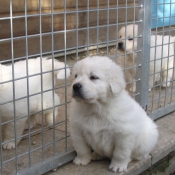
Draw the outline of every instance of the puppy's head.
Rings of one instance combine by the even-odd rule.
[[[138,25],[134,25],[132,24],[130,25],[124,26],[120,29],[118,33],[118,38],[119,36],[120,40],[118,43],[118,49],[122,51],[131,52],[135,50],[137,50],[137,38],[134,37],[137,37],[138,31]]]
[[[77,101],[82,100],[89,103],[96,103],[97,101],[102,102],[106,102],[112,97],[116,95],[125,88],[125,82],[123,74],[121,67],[114,63],[113,61],[106,57],[96,56],[92,56],[94,57],[88,57],[76,63],[73,69],[73,72],[74,80],[72,84],[72,95]]]

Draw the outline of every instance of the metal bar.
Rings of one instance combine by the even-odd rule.
[[[78,0],[76,0],[76,50],[75,48],[76,54],[76,61],[78,61],[78,57],[79,49],[78,50],[79,46],[79,34],[78,36],[79,32],[78,30],[79,24],[79,15],[78,11],[79,13],[78,4]],[[65,53],[68,55],[68,52]]]
[[[34,131],[30,133],[32,137],[33,136],[38,135],[38,134],[42,134],[42,128],[39,129]],[[28,138],[28,133],[26,134],[21,135],[23,136],[21,136],[17,138],[22,140]],[[58,123],[54,126],[60,126],[66,123],[67,121],[68,123],[68,120],[64,120],[64,121]],[[55,143],[59,141],[65,139],[69,137],[71,135],[66,135],[68,136],[57,140],[55,138],[55,140]],[[47,126],[43,128],[46,130],[44,131],[47,131],[53,128],[51,127],[53,126]],[[41,146],[31,150],[31,152],[35,152],[33,151],[40,149],[38,148],[42,148],[43,145]],[[54,143],[54,142],[50,142],[50,143],[45,144],[44,147],[51,145],[53,143]],[[10,140],[9,140],[5,142],[4,143],[4,144],[10,142],[14,140],[12,139]],[[16,158],[11,158],[13,159],[8,159],[8,161],[1,162],[4,163],[5,163],[9,161],[9,160],[13,160]],[[23,155],[25,154],[21,154],[17,156],[18,158],[22,156]],[[28,152],[25,153],[28,154]]]
[[[149,102],[153,102],[158,100],[159,98],[160,97],[156,97],[151,101],[147,101]],[[175,94],[175,91],[171,91],[173,92],[170,92],[166,94],[167,96],[170,95]],[[164,94],[159,96],[162,98],[165,97]]]
[[[159,88],[159,95],[158,108],[160,105],[160,100],[161,102],[160,97],[162,93],[162,89],[160,85]],[[163,6],[163,32],[162,30],[163,36],[164,36],[164,18],[165,10],[165,6]],[[163,50],[164,43],[163,45],[164,41],[164,37],[163,38],[162,36],[162,44],[161,57],[163,57],[164,49]],[[162,69],[164,65],[163,66],[163,61],[161,58],[161,75],[162,73]],[[162,79],[161,82],[162,84]],[[165,0],[164,1],[165,3]]]
[[[166,78],[166,85],[165,94],[164,105],[165,107],[167,98],[166,99],[167,95],[166,97],[168,86],[167,88],[168,78],[168,71],[172,71],[170,69],[172,68],[169,68],[169,62],[171,58],[169,58],[170,56],[170,52],[171,46],[170,42],[171,38],[170,40],[171,36],[170,29],[169,31],[169,37],[168,44],[169,42],[168,49],[168,55],[167,62],[168,60],[166,68],[167,69],[166,72],[167,73]],[[171,17],[170,15],[169,23],[169,29],[171,26]],[[173,13],[171,11],[171,7],[170,10],[170,14]],[[170,4],[171,6],[171,3]],[[173,64],[174,66],[174,63]]]
[[[42,149],[43,145],[41,146],[40,146],[36,148],[31,150],[31,154],[32,153],[38,150]],[[15,160],[15,157],[13,157],[9,159],[4,161],[3,164],[7,163],[11,161]],[[23,153],[17,156],[17,158],[19,158],[25,155],[28,155],[30,153],[26,152],[24,153]],[[55,143],[57,142],[59,142],[68,138],[70,136],[62,138],[61,139],[55,140]],[[46,147],[53,145],[54,143],[54,142],[51,142],[46,144],[43,146]],[[32,168],[32,167],[33,166],[29,167]]]
[[[34,152],[39,150],[42,149],[42,146],[40,146],[36,148],[31,150],[31,153],[35,153]],[[11,158],[3,162],[5,164],[16,159],[15,158],[14,156],[13,158]],[[28,155],[28,152],[25,152],[21,154],[16,157],[19,158],[23,156]],[[53,145],[53,142],[52,142],[45,144],[44,147],[47,147]],[[65,138],[62,138],[54,141],[56,142],[54,143],[62,141],[64,139],[65,141]],[[31,168],[34,166],[30,167]],[[68,137],[69,137],[69,136],[68,135]]]
[[[97,30],[97,40],[96,38],[97,42],[96,40],[97,46],[97,55],[99,55],[99,40],[100,42],[99,35],[99,15],[100,15],[99,11],[100,13],[99,8],[99,0],[97,0],[97,28],[96,26]]]
[[[29,69],[28,60],[28,37],[27,39],[28,32],[27,17],[27,1],[25,0],[25,30],[26,42],[25,40],[26,44],[26,69],[27,85],[27,105],[28,113],[27,111],[28,117],[28,144],[29,142],[28,146],[29,154],[28,153],[29,157],[29,167],[31,167],[31,138],[30,123],[30,102],[29,98],[30,100],[29,93],[29,71],[28,67]]]
[[[12,80],[13,94],[13,98],[14,102],[13,100],[14,116],[14,122],[13,120],[14,126],[14,137],[15,141],[14,139],[15,145],[15,170],[17,175],[18,171],[18,161],[17,154],[18,156],[17,143],[17,135],[16,130],[17,132],[16,125],[16,117],[17,119],[16,113],[16,109],[15,96],[16,98],[15,91],[15,83],[14,79],[15,79],[14,60],[13,61],[14,55],[13,40],[13,18],[12,20],[13,14],[13,4],[12,0],[10,0],[10,17],[11,17],[10,21],[10,25],[11,39],[11,51],[12,67],[12,78],[13,82]]]
[[[54,68],[54,33],[53,35],[54,27],[54,15],[53,17],[54,9],[54,2],[55,1],[51,0],[51,16],[52,26],[51,30],[52,34],[51,32],[52,40],[52,95],[53,99],[52,104],[53,102],[53,109],[52,107],[53,113],[53,155],[54,157],[56,152],[55,137],[56,139],[55,128],[56,128],[55,123],[56,116],[55,111],[56,110],[55,105],[55,89],[54,85],[55,85]]]
[[[156,46],[159,45],[157,43],[157,27],[156,29],[155,36],[156,34],[155,39],[155,46],[153,47],[150,47],[150,49],[153,49],[154,48],[155,53],[154,56],[154,61],[153,59],[154,63],[154,69],[153,78],[153,82],[155,82],[155,76],[156,64],[157,58],[156,60],[157,48]],[[154,105],[154,103],[153,103],[155,96],[154,98],[155,94],[155,88],[153,85],[152,92],[152,98],[151,111],[153,111]],[[156,27],[158,24],[158,20],[156,20]],[[153,75],[149,73],[149,76]],[[152,61],[151,59],[150,63],[151,65],[151,61]],[[149,88],[151,88],[150,86]]]
[[[47,108],[47,109],[40,110],[34,113],[31,113],[31,115],[37,114],[43,111],[43,112],[47,110],[52,109],[52,106],[51,108]],[[55,107],[63,106],[64,105],[70,103],[70,101],[65,102],[67,103],[58,104],[60,105],[55,105]],[[9,120],[6,122],[1,123],[1,125],[2,125],[15,121],[13,120]],[[15,120],[17,121],[21,119],[28,117],[26,116],[22,116],[24,117],[20,117]]]
[[[76,154],[74,150],[69,150],[62,153],[61,153],[57,155],[54,156],[56,157],[48,158],[47,160],[46,158],[44,163],[38,163],[33,166],[31,167],[33,168],[28,168],[23,170],[18,173],[18,175],[41,175],[60,166],[66,163],[71,161],[75,158]]]
[[[38,94],[42,95],[42,93],[47,92],[48,92],[53,89],[49,89],[47,90],[46,90],[42,92],[40,92],[30,95],[18,98],[15,99],[15,101],[16,101],[24,99],[28,97],[33,97],[31,96],[40,95]],[[1,103],[0,106],[6,104],[13,102],[15,102],[12,100],[10,101],[8,101],[4,103]],[[61,86],[64,87],[66,86]],[[55,88],[58,89],[60,88]]]
[[[151,0],[146,0],[148,1],[142,0],[141,0],[137,2],[140,4],[138,5],[142,7],[141,8],[139,11],[139,20],[143,22],[138,25],[138,35],[143,37],[143,39],[138,39],[138,50],[142,50],[142,52],[138,53],[138,64],[141,67],[137,68],[137,74],[136,79],[140,79],[140,82],[137,82],[136,85],[136,91],[140,93],[140,95],[138,96],[136,96],[136,100],[145,110],[147,105],[148,99],[148,85],[149,79],[148,74],[144,73],[147,72],[149,72],[149,68],[150,52],[150,42],[151,30],[147,30],[150,29],[151,29],[151,10],[150,6],[151,4]]]
[[[77,53],[76,52],[76,48],[78,47],[74,47],[70,48],[66,48],[66,54],[69,55]],[[64,56],[64,49],[60,49],[62,50],[55,50],[54,53],[55,57],[60,57]],[[79,53],[87,51],[87,49],[86,45],[81,45],[83,46],[79,46],[77,50],[78,52]],[[93,43],[95,44],[90,44],[89,50],[96,50],[97,47],[97,43]],[[43,55],[48,58],[52,58],[52,52],[43,52]],[[106,42],[101,42],[98,46],[100,48],[106,48]],[[108,45],[111,46],[115,46],[116,44],[116,40],[111,40]],[[17,57],[19,58],[14,58],[14,61],[17,61],[25,59],[27,57]],[[29,55],[28,58],[32,58],[40,56],[40,54],[32,54],[34,55]],[[9,63],[12,61],[10,60],[3,60],[5,61],[0,61],[0,63]],[[38,74],[28,75],[31,76],[39,75],[41,73]],[[65,68],[61,68],[59,69],[54,69],[57,70],[63,69]],[[42,73],[46,73],[49,71],[46,71]],[[136,51],[139,52],[141,51]],[[17,80],[16,78],[15,80]],[[1,82],[0,84],[2,84]]]
[[[116,0],[116,43],[115,41],[116,47],[116,56],[115,54],[116,58],[115,58],[117,63],[118,60],[117,59],[119,55],[118,50],[118,40],[119,38],[118,33],[119,29],[118,24],[119,23],[118,20],[119,22],[118,17],[119,15],[118,2],[119,4],[118,0]],[[125,72],[124,71],[124,73],[125,73]]]
[[[43,71],[42,73],[38,73],[30,75],[25,76],[18,78],[14,78],[14,82],[15,81],[23,79],[30,77],[33,77],[39,75],[48,73],[52,72],[52,70],[50,71]],[[13,82],[13,78],[12,80],[4,81],[0,83],[1,84],[8,83],[9,82]],[[61,70],[66,68],[60,68],[58,69],[54,69],[54,71],[56,71]],[[27,97],[26,95],[25,97]]]
[[[42,71],[43,73],[42,65],[43,67],[42,60],[42,15],[41,17],[42,11],[42,0],[39,0],[39,15],[40,13],[39,17],[39,21],[40,35],[40,64],[41,78],[40,77],[41,81],[41,105],[42,113],[41,111],[42,115],[42,162],[44,162],[44,158],[45,160],[44,155],[44,119],[43,104],[43,78]]]
[[[72,10],[65,12],[55,12],[53,13],[54,15],[63,14],[64,16],[64,13],[69,14],[76,13],[76,10],[74,10],[70,11]],[[13,16],[12,19],[24,18],[24,16],[22,15],[15,15],[17,16]],[[28,17],[39,17],[40,15],[40,14],[28,14]],[[41,16],[50,16],[51,14],[51,12],[46,12],[48,13],[42,13],[41,12]],[[7,17],[9,16],[5,17],[1,17],[0,20],[4,20],[11,19],[11,17]],[[94,9],[89,9],[89,13],[90,12],[96,12],[98,9],[96,8]],[[99,8],[99,11],[107,10],[106,9],[106,8]],[[109,10],[114,10],[117,8],[113,7],[110,7]],[[88,10],[79,10],[79,12],[87,12]],[[120,6],[122,7],[117,7],[120,9],[124,9],[127,7]],[[131,10],[134,6],[127,6],[128,10],[129,9],[131,8]],[[139,9],[139,6],[137,5],[134,7],[138,7]]]
[[[38,37],[42,36],[46,36],[50,35],[50,32],[43,32],[40,34],[41,33],[36,34],[32,34],[28,35],[28,38]],[[25,36],[17,36],[15,37],[14,35],[14,40],[21,39],[25,39]],[[55,31],[52,33],[57,34],[63,33],[64,35],[64,30],[59,30],[61,31]],[[12,39],[10,38],[6,38],[4,39],[0,39],[0,42],[9,41]],[[76,32],[76,29],[76,28],[74,29],[67,29],[66,31],[68,32],[66,33],[71,32]],[[84,28],[78,28],[77,30],[80,31],[87,30],[87,27],[82,27]],[[98,26],[100,28],[108,27],[107,26],[107,24],[102,25]],[[96,29],[96,26],[89,26],[89,29]],[[109,25],[111,26],[116,26],[116,23],[112,24]],[[127,24],[132,24],[132,22],[127,22]],[[126,23],[120,23],[119,24],[123,25]],[[136,21],[136,23],[140,23],[140,21]]]
[[[87,18],[87,25],[86,29],[87,33],[87,54],[89,57],[89,43],[90,45],[89,40],[89,33],[90,29],[89,24],[89,0],[87,0],[87,14],[86,12]]]
[[[135,57],[136,53],[134,51],[132,54],[132,68],[133,66],[132,71],[132,82],[131,80],[132,88],[132,92],[133,92],[134,83],[135,79],[140,80],[136,78],[134,72],[134,66],[136,62],[136,58]],[[134,10],[134,16],[133,14],[134,21],[133,26],[134,24],[133,33],[133,38],[136,39],[138,37],[139,39],[138,35],[139,37],[138,33],[135,37],[135,29],[136,31],[135,26],[135,7]],[[135,44],[134,46],[135,42],[133,42],[133,48],[135,48]],[[132,93],[132,95],[133,97],[134,93]],[[135,0],[134,0],[134,4],[135,4]],[[137,93],[137,89],[136,92],[135,93]],[[140,39],[142,39],[141,37]]]
[[[175,108],[175,102],[174,102],[170,104],[168,104],[165,106],[154,111],[150,114],[150,117],[154,120],[155,120],[163,116],[168,114],[169,113],[173,112]]]
[[[107,37],[106,40],[107,44],[106,51],[106,55],[109,56],[109,0],[107,2],[107,32],[106,30],[107,34],[106,32]]]
[[[152,4],[164,5],[165,3],[163,2],[157,2],[155,3]],[[175,4],[175,2],[171,2],[173,1],[169,2],[165,2],[167,3],[165,4],[172,4],[170,3]]]
[[[67,43],[67,32],[66,28],[67,30],[66,21],[67,23],[66,16],[67,18],[66,13],[64,13],[64,32],[65,30],[64,35],[64,44],[65,52],[64,61],[66,65],[67,62],[67,57],[66,53]],[[64,81],[65,83],[65,92],[64,90],[65,94],[65,121],[69,120],[68,119],[67,114],[68,109],[67,111],[67,82],[66,77]],[[65,139],[66,137],[65,142],[65,151],[67,151],[68,145],[67,137],[68,133],[68,124],[66,121],[65,126]],[[66,12],[66,3],[67,1],[65,0],[64,3],[64,12]],[[65,78],[67,75],[66,66],[65,64]]]
[[[128,23],[127,22],[127,3],[126,2],[128,1],[125,0],[126,5],[125,10],[125,20],[124,18],[125,22],[125,25],[124,23],[126,29]],[[125,48],[124,55],[124,70],[126,67],[126,55],[127,53]],[[126,44],[127,36],[127,30],[125,30],[125,36],[124,41]],[[131,82],[133,80],[133,76],[132,78]],[[132,66],[133,66],[133,65],[132,64]],[[133,90],[133,89],[132,88],[132,90]]]
[[[175,74],[174,76],[175,72],[175,47],[174,48],[174,56],[173,67],[173,71],[172,82],[171,89],[171,93],[172,95],[174,84],[174,78]],[[172,97],[171,95],[170,102],[171,104],[173,101]],[[175,46],[175,41],[174,40],[174,44]]]
[[[174,31],[175,31],[175,29],[174,28],[168,29],[167,28],[163,30],[165,31],[163,32],[169,32],[169,30]],[[162,34],[162,31],[152,31],[152,34],[157,34],[155,33],[159,34]],[[152,17],[152,19],[153,19],[153,18]]]

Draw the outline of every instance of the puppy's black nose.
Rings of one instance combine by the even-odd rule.
[[[123,43],[121,42],[119,42],[118,45],[119,48],[122,48],[123,47]]]
[[[73,90],[76,91],[80,90],[82,87],[83,86],[79,83],[77,83],[73,85]]]

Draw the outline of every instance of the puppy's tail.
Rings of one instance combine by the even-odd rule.
[[[60,68],[59,66],[60,70],[56,73],[57,79],[67,79],[70,75],[70,70],[68,66],[69,65],[67,65],[63,62],[61,62],[55,61],[56,66],[58,66],[58,62],[59,64]]]
[[[54,63],[53,64],[52,61],[52,59],[49,59],[45,58],[42,60],[46,62],[46,64],[45,64],[47,68],[45,69],[50,70],[52,70],[52,64],[55,66],[54,67],[54,74],[56,75],[57,79],[67,79],[70,75],[70,70],[68,66],[69,65],[67,65],[63,62],[59,62],[58,60],[54,59],[53,58]]]

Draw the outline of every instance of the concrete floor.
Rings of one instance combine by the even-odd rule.
[[[150,172],[146,175],[151,175],[151,172],[154,172],[154,174],[159,175],[165,175],[164,171],[168,174],[169,172],[169,175],[174,172],[175,172],[175,166],[172,164],[167,162],[170,168],[167,170],[168,166],[164,168],[164,167],[161,168],[161,172],[158,171],[154,165],[152,169],[151,166],[156,163],[163,158],[173,151],[175,150],[175,131],[174,126],[175,122],[175,112],[168,115],[157,120],[156,122],[158,126],[159,134],[159,138],[155,148],[154,149],[151,153],[151,154],[146,160],[142,161],[132,161],[129,165],[128,170],[122,175],[138,175],[149,168],[152,170],[148,171]],[[77,166],[75,165],[71,162],[64,165],[58,168],[55,172],[51,171],[45,174],[46,175],[110,175],[119,174],[111,172],[108,168],[110,163],[110,160],[103,160],[101,161],[93,161],[89,164],[86,166]]]

